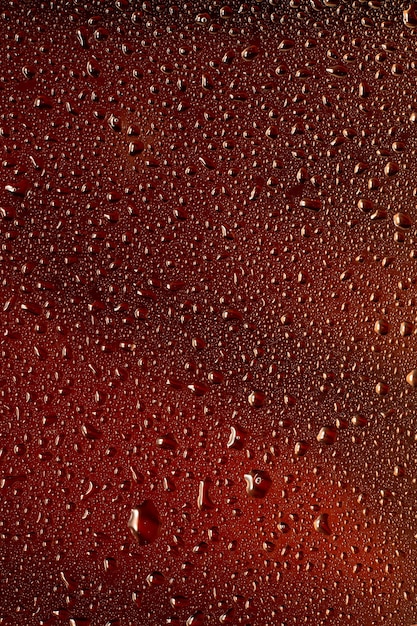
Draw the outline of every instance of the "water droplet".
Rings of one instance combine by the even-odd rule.
[[[32,186],[29,180],[25,178],[20,178],[17,182],[5,185],[5,190],[14,195],[23,198],[28,194]]]
[[[152,500],[145,500],[142,504],[132,509],[128,525],[133,535],[140,545],[147,545],[156,541],[160,534],[162,525],[158,510]]]
[[[251,61],[253,60],[259,55],[260,51],[258,46],[254,45],[250,45],[243,50],[241,54],[242,58],[246,61]]]
[[[398,164],[394,162],[388,162],[385,166],[384,170],[384,174],[389,177],[395,176],[399,171],[399,169],[400,169]]]
[[[253,390],[248,397],[248,401],[250,405],[251,406],[255,408],[260,408],[265,405],[266,399],[266,395],[263,391],[257,390]]]
[[[300,201],[300,206],[311,210],[315,212],[317,212],[321,210],[322,206],[322,202],[318,199],[306,198],[302,198]]]
[[[332,75],[339,78],[347,76],[349,72],[347,67],[341,64],[338,64],[331,67],[327,68],[326,69],[327,72]]]
[[[294,454],[299,457],[305,456],[307,454],[309,446],[307,442],[305,441],[300,441],[295,444]]]
[[[168,434],[158,436],[157,440],[156,441],[157,446],[165,450],[176,450],[178,446],[178,443],[172,433],[168,433]]]
[[[164,584],[165,582],[165,578],[163,574],[161,572],[157,571],[153,571],[147,576],[146,580],[147,584],[151,587],[158,587]]]
[[[39,109],[52,109],[54,105],[53,99],[51,97],[44,95],[40,95],[35,98],[34,103],[34,107],[38,108]]]
[[[417,28],[417,8],[415,3],[411,2],[407,8],[403,10],[403,19],[404,23],[408,28],[413,29]]]
[[[389,333],[389,329],[390,329],[388,321],[384,319],[380,319],[375,322],[375,324],[374,329],[377,334],[382,335],[386,335]]]
[[[239,426],[235,425],[236,426],[231,426],[231,430],[229,438],[227,445],[230,448],[238,450],[242,450],[246,443],[247,436],[247,432]]]
[[[196,611],[196,612],[191,615],[190,615],[186,621],[186,626],[203,626],[205,620],[205,616],[203,612],[201,611]]]
[[[244,475],[246,483],[246,490],[248,494],[255,498],[263,498],[266,496],[272,485],[272,480],[268,472],[260,470],[255,469]]]
[[[85,422],[81,427],[81,431],[85,438],[91,440],[97,440],[101,438],[102,436],[102,432],[92,424]]]
[[[325,624],[411,624],[415,622],[415,474],[413,465],[416,344],[415,284],[416,238],[415,130],[417,111],[414,100],[416,2],[301,0],[202,4],[141,1],[33,3],[10,0],[0,12],[2,56],[0,134],[1,141],[0,262],[2,329],[0,390],[3,417],[0,450],[0,511],[4,581],[3,622],[15,623],[186,624]]]
[[[413,369],[407,374],[406,379],[407,383],[411,386],[413,387],[417,387],[417,369]]]
[[[215,506],[212,500],[209,491],[211,484],[211,480],[207,478],[200,481],[199,484],[199,491],[197,501],[198,508],[202,511],[212,510]]]
[[[318,516],[314,521],[313,526],[314,524],[314,529],[319,533],[326,535],[330,535],[331,531],[328,518],[328,514],[324,513]]]
[[[327,445],[331,445],[335,443],[337,439],[338,433],[337,429],[332,426],[323,426],[320,430],[317,436],[317,440],[319,443],[323,443]]]
[[[411,227],[413,223],[411,217],[407,214],[399,212],[394,215],[393,220],[396,227],[401,229],[404,230],[409,230]]]
[[[170,598],[170,603],[173,608],[177,609],[181,609],[187,606],[188,606],[189,602],[190,602],[188,598],[182,595],[177,595]]]

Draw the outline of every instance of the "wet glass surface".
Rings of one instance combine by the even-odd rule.
[[[416,7],[410,3],[349,0],[292,0],[239,3],[92,1],[23,2],[2,2],[0,13],[0,246],[1,367],[0,484],[0,625],[96,625],[144,626],[149,624],[278,626],[335,624],[409,626],[416,622],[416,416],[417,356],[416,320],[417,112]]]

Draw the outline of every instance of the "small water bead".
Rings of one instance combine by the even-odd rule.
[[[109,30],[105,28],[100,27],[95,30],[93,34],[94,39],[98,41],[103,41],[107,40],[110,34]]]
[[[236,610],[232,607],[226,610],[219,618],[220,623],[223,624],[231,624],[235,623],[235,616]]]
[[[31,301],[21,302],[21,309],[28,312],[32,314],[32,315],[39,316],[42,314],[43,310],[42,306],[34,302]]]
[[[106,572],[113,572],[117,570],[117,560],[112,557],[108,557],[104,559],[104,568]]]
[[[359,96],[363,98],[368,98],[371,94],[371,89],[369,85],[366,81],[362,81],[359,85]]]
[[[43,110],[52,109],[54,106],[54,102],[52,98],[46,95],[42,94],[42,95],[37,96],[34,101],[34,107],[40,109],[45,109]]]
[[[119,116],[116,115],[112,113],[109,117],[108,120],[108,124],[113,131],[117,132],[121,132],[122,128],[122,122]]]
[[[208,377],[209,382],[216,385],[219,385],[223,383],[225,379],[224,375],[219,371],[214,370],[214,371],[209,372]]]
[[[342,78],[348,75],[349,71],[347,67],[346,66],[341,64],[339,64],[326,68],[326,71],[330,74],[336,77],[341,78]]]

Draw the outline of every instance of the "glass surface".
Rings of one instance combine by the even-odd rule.
[[[240,624],[247,626],[334,625],[412,626],[416,621],[416,438],[417,341],[416,336],[417,95],[416,7],[402,2],[350,0],[276,0],[252,2],[55,1],[2,1],[0,12],[0,273],[1,341],[0,508],[0,624],[8,626],[101,625],[138,626]]]

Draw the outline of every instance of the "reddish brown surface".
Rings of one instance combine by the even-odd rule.
[[[156,625],[169,624],[321,625],[334,624],[409,626],[416,621],[416,415],[415,257],[417,115],[414,111],[417,73],[415,14],[400,2],[301,0],[222,4],[101,2],[3,2],[1,6],[0,141],[2,148],[0,203],[2,340],[0,457],[1,625],[84,624]]]

